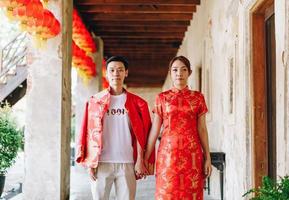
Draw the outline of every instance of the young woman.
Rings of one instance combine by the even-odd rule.
[[[156,192],[155,196],[156,200],[181,200],[185,199],[192,200],[203,200],[204,179],[211,175],[211,162],[207,130],[205,116],[207,109],[203,95],[199,92],[189,90],[187,84],[188,78],[191,73],[190,63],[188,59],[182,56],[179,56],[172,59],[169,66],[169,70],[173,84],[173,88],[167,91],[161,93],[157,96],[155,105],[153,122],[149,137],[146,151],[144,159],[147,160],[153,150],[162,124],[164,128],[158,151],[156,165]]]

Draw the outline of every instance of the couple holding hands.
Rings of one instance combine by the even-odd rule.
[[[124,89],[123,84],[125,79],[128,75],[128,62],[123,56],[113,56],[106,61],[107,72],[106,76],[110,87],[92,96],[86,104],[77,150],[77,162],[82,164],[88,168],[91,179],[91,187],[94,200],[108,200],[112,185],[115,184],[116,196],[117,200],[134,200],[136,191],[136,180],[154,174],[154,166],[156,162],[156,185],[155,200],[203,200],[204,179],[211,175],[211,161],[205,115],[208,110],[203,95],[199,92],[190,90],[187,85],[188,79],[192,71],[189,60],[183,56],[177,56],[170,61],[169,70],[173,85],[171,89],[157,95],[153,111],[154,115],[152,123],[147,102],[138,96]],[[162,135],[159,146],[156,159],[155,158],[155,144],[162,125],[163,127]]]

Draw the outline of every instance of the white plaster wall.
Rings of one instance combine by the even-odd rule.
[[[289,175],[289,94],[289,81],[288,62],[289,40],[289,4],[288,0],[280,0],[275,2],[275,15],[276,37],[276,62],[277,66],[276,70],[277,78],[276,76],[277,84],[277,89],[276,93],[277,99],[277,103],[276,107],[277,113],[276,125],[277,139],[277,175],[280,176]]]

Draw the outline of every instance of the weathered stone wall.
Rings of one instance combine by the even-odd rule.
[[[278,1],[275,1],[275,12],[276,34],[276,61],[277,67],[276,71],[277,77],[276,76],[277,83],[276,100],[277,104],[276,111],[277,109],[276,118],[277,145],[277,175],[282,176],[289,173],[289,68],[289,17],[289,4],[288,0],[282,0]]]

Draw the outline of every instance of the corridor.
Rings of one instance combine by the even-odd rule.
[[[0,27],[4,27],[0,32],[0,102],[8,101],[14,110],[19,100],[25,99],[23,109],[16,113],[17,117],[23,116],[19,127],[25,129],[25,144],[21,180],[23,184],[23,192],[12,200],[40,200],[63,200],[69,198],[75,200],[91,200],[89,179],[85,171],[78,167],[72,167],[69,174],[71,148],[75,146],[82,125],[83,111],[88,98],[108,86],[105,63],[107,58],[113,55],[122,55],[128,58],[130,65],[128,75],[125,82],[125,88],[147,100],[151,113],[157,94],[172,88],[171,74],[167,72],[169,60],[175,56],[184,56],[189,59],[191,72],[187,85],[191,90],[200,91],[203,95],[208,108],[206,119],[210,150],[225,154],[220,171],[214,168],[211,178],[211,197],[205,196],[206,200],[219,200],[221,187],[225,200],[241,200],[245,192],[261,185],[262,178],[266,176],[276,180],[289,174],[289,25],[289,0],[124,0],[35,0],[31,1],[15,0],[0,0]],[[154,177],[150,177],[138,183],[137,200],[143,199],[148,200],[153,199],[154,189]],[[27,26],[27,21],[38,22],[31,27]],[[45,23],[45,14],[50,17]],[[21,12],[27,9],[33,13]],[[7,17],[14,15],[13,21]],[[34,176],[42,173],[46,176]]]

